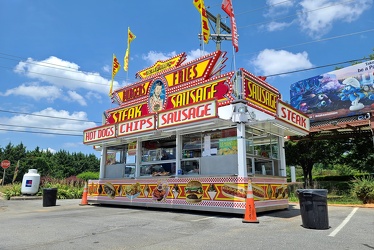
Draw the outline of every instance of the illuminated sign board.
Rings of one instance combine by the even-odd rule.
[[[242,79],[244,95],[244,99],[248,102],[248,105],[270,114],[275,115],[277,111],[277,102],[280,97],[280,93],[273,87],[268,84],[262,80],[256,77],[250,73],[242,69],[243,74],[242,75]]]
[[[101,126],[85,130],[84,129],[83,137],[84,135],[83,143],[86,144],[93,142],[97,142],[97,141],[109,139],[117,137],[116,136],[115,131],[116,133],[116,129],[115,125],[107,125],[105,126]]]
[[[179,125],[203,120],[217,117],[217,108],[215,99],[207,102],[202,102],[195,104],[172,110],[159,113],[158,118],[158,129],[162,128]]]
[[[218,107],[228,105],[235,99],[232,94],[233,90],[231,79],[235,72],[229,72],[225,74],[217,74],[224,67],[223,62],[227,60],[225,57],[226,53],[219,51],[215,52],[186,63],[162,71],[138,82],[114,91],[113,95],[121,106],[105,111],[106,121],[107,124],[113,124],[127,121],[133,119],[138,119],[145,116],[168,110],[179,108],[188,105],[216,98]],[[150,68],[162,65],[159,63],[171,63],[175,60],[184,60],[184,53],[171,60],[160,61]],[[137,73],[146,74],[141,71]]]
[[[279,101],[277,107],[277,113],[278,119],[282,120],[290,124],[306,131],[310,131],[310,124],[309,117],[299,111],[288,105],[287,105],[281,101]]]
[[[290,87],[290,105],[308,115],[311,121],[320,121],[365,114],[370,113],[374,106],[374,60],[364,62],[316,76],[293,83]]]
[[[171,69],[171,68],[179,66],[186,58],[186,53],[182,53],[178,55],[169,59],[162,61],[160,60],[150,67],[140,71],[136,73],[136,77],[137,76],[143,79],[152,76],[161,72],[164,71]]]

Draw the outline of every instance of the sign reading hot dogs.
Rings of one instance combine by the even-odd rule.
[[[90,129],[85,130],[83,136],[84,136],[84,140],[83,142],[84,144],[88,144],[92,142],[95,142],[101,140],[114,138],[116,136],[115,132],[116,130],[115,125],[106,125],[108,126],[103,126],[97,127]]]
[[[158,118],[158,129],[165,127],[173,126],[182,124],[216,117],[217,115],[217,108],[215,99],[207,102],[203,102],[196,104],[177,109],[172,110],[170,111],[160,112]]]

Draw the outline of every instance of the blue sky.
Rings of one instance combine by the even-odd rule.
[[[93,148],[82,144],[82,130],[100,125],[104,110],[115,107],[108,97],[112,56],[115,53],[123,68],[123,59],[127,46],[127,27],[137,36],[131,44],[129,71],[120,70],[115,78],[114,89],[136,81],[134,73],[150,66],[155,62],[186,51],[189,61],[217,48],[214,40],[202,45],[197,36],[201,30],[199,14],[191,0],[95,1],[1,0],[0,8],[0,147],[5,147],[9,142],[16,146],[21,142],[31,151],[38,146],[43,150],[94,153]],[[228,58],[224,72],[244,68],[256,75],[270,76],[266,81],[281,91],[283,101],[289,101],[289,86],[296,81],[334,70],[332,66],[286,74],[274,75],[358,59],[373,53],[374,43],[374,13],[373,0],[304,0],[300,1],[268,0],[241,1],[233,0],[239,37],[239,52],[234,55],[231,41],[222,41],[221,50],[226,51]],[[221,0],[205,0],[206,9],[214,15],[220,14],[223,22],[230,26],[230,20],[221,8]],[[341,63],[343,67],[351,65]]]

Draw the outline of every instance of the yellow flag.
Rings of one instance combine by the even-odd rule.
[[[129,57],[128,59],[129,55],[129,46],[126,50],[126,53],[124,59],[124,70],[127,71],[128,71],[128,61]]]
[[[129,26],[128,29],[128,47],[130,44],[136,37],[130,30]]]
[[[112,70],[112,77],[110,85],[109,96],[111,96],[113,91],[113,81],[115,76],[118,72],[121,66],[116,57],[114,53],[113,55]]]
[[[127,71],[128,71],[129,56],[130,44],[136,37],[130,30],[129,26],[128,29],[128,33],[127,46],[126,53],[124,57],[124,70]]]
[[[193,0],[193,3],[201,15],[202,36],[205,43],[208,44],[210,35],[210,31],[209,27],[208,18],[204,3],[204,0]]]

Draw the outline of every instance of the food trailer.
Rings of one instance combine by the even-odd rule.
[[[185,62],[186,54],[182,53],[169,59],[157,62],[150,67],[136,73],[138,81],[114,91],[112,98],[118,106],[104,112],[102,125],[84,131],[84,144],[93,146],[101,152],[100,175],[99,180],[88,180],[88,202],[96,204],[108,204],[224,212],[244,214],[248,181],[251,180],[255,203],[256,212],[288,208],[288,194],[285,155],[283,146],[286,136],[307,135],[309,130],[309,118],[281,100],[281,93],[264,80],[243,69],[233,72],[221,73],[226,59],[226,52],[216,51],[189,62]]]

